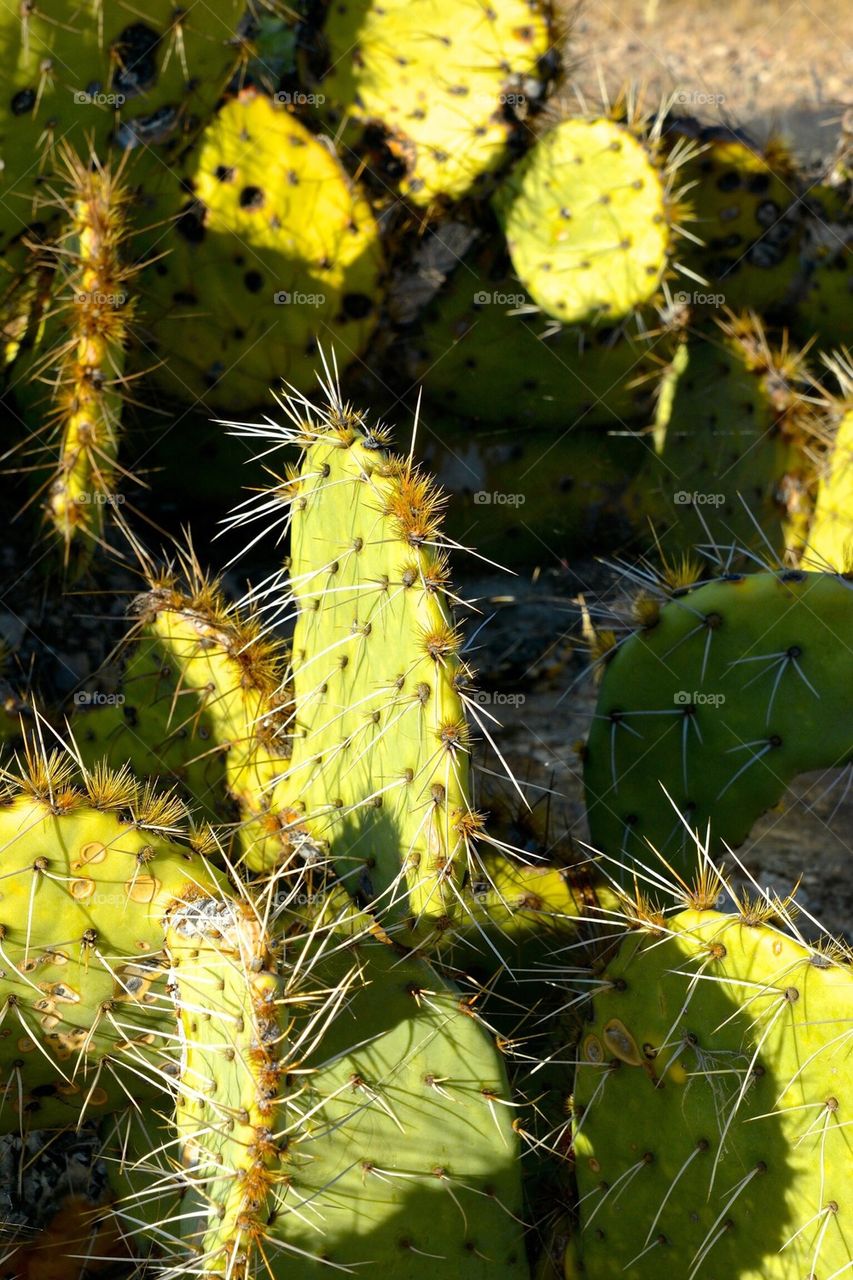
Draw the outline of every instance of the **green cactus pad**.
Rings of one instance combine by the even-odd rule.
[[[279,643],[262,635],[261,621],[226,603],[218,583],[208,582],[190,559],[184,583],[173,573],[149,579],[149,590],[133,602],[137,621],[127,640],[128,652],[117,695],[78,694],[73,726],[86,762],[107,758],[115,767],[129,763],[137,777],[177,779],[198,812],[212,821],[234,823],[234,847],[228,851],[236,862],[246,849],[266,865],[273,865],[281,853],[283,816],[270,811],[270,791],[275,778],[286,766],[284,659]]]
[[[354,143],[365,125],[380,125],[395,165],[381,172],[384,182],[396,180],[401,192],[418,205],[426,205],[441,197],[457,199],[468,193],[480,177],[502,165],[517,127],[514,108],[534,105],[543,88],[540,62],[552,50],[547,5],[536,0],[502,0],[488,7],[475,0],[458,0],[451,8],[436,0],[346,0],[328,7],[321,36],[328,68],[318,86],[322,91],[321,109],[332,124],[355,125],[349,132]]]
[[[174,901],[219,896],[220,886],[204,860],[169,837],[178,831],[183,809],[173,798],[142,789],[126,774],[94,769],[83,790],[72,783],[72,769],[63,757],[30,758],[25,776],[0,811],[3,888],[1,937],[3,976],[0,982],[5,1038],[0,1041],[6,1097],[1,1121],[4,1130],[76,1123],[125,1106],[129,1098],[162,1098],[177,1063],[174,1018],[166,992],[163,958],[164,916]]]
[[[652,440],[654,448],[625,498],[626,510],[641,528],[652,518],[661,544],[666,549],[687,549],[713,539],[720,547],[752,547],[765,554],[769,543],[777,552],[803,547],[817,487],[808,449],[820,415],[804,364],[796,352],[771,346],[755,316],[723,321],[710,331],[696,330],[680,345],[661,385]]]
[[[580,1044],[574,1098],[574,1149],[580,1223],[574,1242],[588,1280],[654,1280],[666,1273],[688,1280],[737,1275],[738,1280],[799,1280],[842,1275],[853,1266],[853,1241],[845,1213],[851,1194],[847,1109],[853,1102],[853,1064],[847,1048],[853,983],[849,965],[812,950],[747,910],[740,916],[699,909],[656,920],[629,933],[602,973]],[[569,1259],[566,1277],[578,1275]]]
[[[0,215],[0,248],[34,218],[40,191],[50,183],[57,142],[94,148],[103,160],[109,142],[130,148],[181,140],[184,132],[210,112],[240,59],[233,37],[244,8],[243,0],[214,0],[203,7],[176,8],[169,0],[150,0],[142,7],[123,0],[105,6],[100,0],[39,0],[38,4],[5,4],[0,19],[0,58],[6,72],[0,116],[0,160],[2,164]]]
[[[781,800],[787,784],[804,771],[841,766],[853,760],[853,685],[849,655],[842,640],[853,628],[853,592],[845,579],[828,573],[782,571],[734,575],[684,590],[649,616],[647,625],[620,643],[607,661],[585,755],[584,775],[592,845],[625,861],[630,874],[631,860],[647,861],[649,844],[674,864],[691,854],[694,842],[662,790],[664,786],[690,829],[704,837],[710,823],[711,853],[742,844],[758,817]]]
[[[493,201],[518,278],[540,308],[563,324],[619,321],[653,300],[668,269],[672,237],[667,175],[658,166],[652,145],[626,126],[609,119],[570,118],[563,121],[542,137],[503,183]]]
[[[668,145],[682,146],[685,138],[693,139],[701,149],[686,161],[680,176],[690,185],[689,196],[695,220],[689,229],[703,242],[686,245],[682,259],[689,268],[707,281],[707,285],[690,285],[688,300],[699,311],[724,305],[736,310],[747,306],[760,312],[788,301],[799,266],[800,212],[797,177],[790,157],[782,146],[772,143],[765,154],[735,131],[715,126],[703,128],[676,119],[663,136]]]
[[[853,342],[853,324],[850,301],[853,290],[853,227],[851,182],[849,178],[837,186],[815,186],[810,189],[804,203],[806,211],[801,259],[801,276],[797,291],[797,305],[792,328],[806,342],[816,334],[822,343],[832,347]]]
[[[435,413],[427,403],[420,409],[424,424],[419,451],[424,462],[451,498],[445,523],[448,533],[507,565],[538,563],[554,564],[568,554],[588,551],[595,554],[624,543],[633,533],[624,505],[633,481],[647,459],[648,445],[637,435],[578,429],[555,435],[554,431],[516,431],[510,427],[472,432],[468,421]]]
[[[480,825],[469,804],[469,738],[465,694],[468,678],[447,594],[448,570],[441,534],[441,498],[431,481],[407,460],[390,455],[383,446],[388,433],[366,426],[363,416],[334,404],[326,413],[295,402],[292,410],[305,415],[296,439],[305,447],[300,473],[281,490],[292,511],[290,585],[298,611],[292,654],[295,718],[291,761],[274,795],[279,810],[296,810],[310,836],[328,846],[337,874],[353,895],[370,902],[382,918],[417,919],[438,926],[457,905],[458,889],[467,867],[468,842]]]
[[[428,308],[410,345],[408,370],[411,378],[423,383],[429,400],[475,423],[518,428],[559,428],[564,430],[599,425],[615,426],[651,416],[657,377],[669,358],[670,342],[632,333],[628,328],[583,330],[550,324],[537,314],[514,314],[522,308],[534,311],[529,297],[512,276],[503,255],[492,244],[474,258],[464,260]]]
[[[158,228],[151,247],[157,258],[142,274],[143,316],[150,326],[152,344],[144,359],[151,366],[151,349],[163,359],[151,375],[170,394],[211,406],[249,407],[265,402],[270,386],[285,380],[303,387],[313,385],[317,337],[334,341],[352,359],[363,350],[377,320],[382,259],[378,230],[368,203],[329,149],[287,109],[251,89],[225,104],[184,157],[177,174],[152,197],[151,223],[175,217],[168,229]]]
[[[187,988],[194,1008],[234,1010],[229,1020],[196,1018],[186,1032],[190,1052],[182,1082],[204,1098],[180,1109],[191,1181],[197,1180],[204,1207],[198,1244],[208,1275],[230,1275],[237,1260],[249,1275],[302,1278],[368,1263],[414,1280],[434,1276],[437,1265],[460,1277],[525,1277],[528,1271],[521,1237],[518,1153],[503,1062],[491,1038],[459,995],[423,961],[372,943],[323,958],[316,941],[305,944],[301,980],[275,1003],[276,979],[264,969],[260,951],[254,976],[245,973],[246,946],[239,965],[200,965],[173,942],[179,1002]],[[228,1070],[222,1046],[234,1048],[244,1070]],[[287,1034],[277,1028],[288,1018]]]

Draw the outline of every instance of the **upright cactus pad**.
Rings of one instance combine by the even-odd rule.
[[[500,0],[489,7],[476,0],[460,0],[449,9],[438,0],[392,0],[378,4],[371,0],[348,0],[328,6],[320,38],[328,68],[319,85],[323,92],[322,108],[333,124],[380,127],[393,161],[384,177],[396,180],[402,193],[419,206],[443,197],[457,199],[468,193],[480,177],[495,170],[504,160],[514,131],[517,109],[535,105],[543,90],[544,64],[552,45],[546,4],[535,0]]]
[[[368,203],[331,151],[287,109],[251,89],[225,104],[185,156],[176,177],[154,189],[151,223],[175,217],[171,226],[151,241],[156,261],[143,273],[144,317],[150,325],[153,347],[163,359],[153,375],[171,394],[217,406],[256,406],[281,379],[306,387],[313,381],[317,338],[331,339],[353,357],[363,350],[377,319],[382,261],[378,230]]]
[[[308,1278],[366,1264],[419,1280],[434,1276],[437,1265],[460,1277],[526,1277],[520,1222],[520,1179],[506,1076],[494,1042],[459,995],[422,960],[402,957],[376,943],[324,955],[319,939],[291,945],[291,964],[302,949],[290,987],[272,974],[261,937],[247,948],[244,923],[229,962],[217,937],[214,956],[207,955],[199,928],[171,941],[178,1001],[188,1000],[179,1123],[201,1220],[196,1246],[205,1274]],[[211,918],[201,924],[222,933],[222,920]]]
[[[504,256],[491,245],[484,252],[462,262],[426,312],[410,344],[410,376],[423,384],[429,400],[476,423],[536,429],[612,426],[650,417],[659,372],[665,367],[669,344],[631,331],[629,327],[583,329],[555,325],[535,313],[529,297],[513,277]]]
[[[670,146],[681,147],[685,138],[693,139],[700,149],[686,161],[683,171],[684,182],[691,184],[689,195],[696,221],[690,227],[701,243],[692,243],[685,247],[684,262],[709,283],[693,290],[691,299],[700,308],[720,305],[720,296],[731,310],[748,307],[761,311],[787,302],[799,265],[800,213],[797,178],[790,155],[779,143],[770,144],[764,153],[736,131],[716,126],[699,128],[690,121],[674,120],[667,128],[664,141]]]
[[[176,778],[197,810],[210,820],[233,825],[232,859],[250,851],[253,859],[272,866],[281,852],[281,817],[270,810],[272,783],[286,765],[286,695],[283,685],[286,668],[280,644],[263,636],[261,621],[226,603],[219,584],[206,580],[191,559],[186,563],[186,584],[172,572],[148,579],[148,589],[133,602],[137,621],[127,640],[128,651],[117,696],[99,703],[82,693],[73,724],[86,762],[107,758],[115,767],[130,764],[138,778]]]
[[[851,1185],[847,1113],[853,1099],[853,1064],[849,1050],[849,1013],[853,990],[850,966],[825,951],[811,949],[767,921],[763,905],[730,916],[699,907],[637,923],[602,971],[581,1040],[574,1095],[574,1149],[579,1221],[565,1273],[596,1279],[654,1280],[667,1272],[688,1280],[735,1275],[741,1280],[799,1280],[842,1275],[853,1266],[853,1241],[847,1220]],[[583,1262],[577,1272],[571,1253]]]
[[[853,590],[841,576],[792,570],[729,576],[679,592],[660,609],[649,609],[647,623],[613,650],[606,665],[585,754],[585,784],[592,844],[625,862],[628,875],[635,862],[647,861],[649,845],[676,864],[694,847],[686,826],[704,837],[710,823],[711,852],[741,844],[760,815],[780,801],[789,782],[807,770],[840,766],[853,760],[853,684],[850,659],[844,640],[853,625]]]
[[[563,121],[543,136],[516,166],[494,197],[495,210],[506,236],[513,267],[522,284],[542,310],[564,324],[619,321],[654,299],[668,270],[673,240],[671,221],[676,212],[671,199],[669,177],[658,161],[655,141],[612,119],[575,117]]]
[[[189,899],[206,901],[222,892],[215,876],[187,844],[176,844],[184,809],[171,797],[140,788],[127,773],[95,769],[77,786],[68,760],[56,755],[42,759],[31,755],[24,775],[9,791],[0,813],[0,856],[3,879],[0,994],[5,1035],[0,1044],[5,1101],[0,1122],[4,1130],[75,1123],[124,1106],[129,1099],[160,1098],[168,1089],[177,1061],[173,1017],[163,961],[164,916],[174,903]]]
[[[148,0],[143,9],[127,0],[104,5],[100,0],[40,0],[36,3],[5,4],[0,18],[0,55],[6,74],[0,118],[0,158],[2,165],[0,216],[0,249],[37,215],[39,193],[52,176],[57,142],[92,148],[104,159],[109,142],[130,148],[180,139],[184,129],[210,112],[240,58],[233,36],[244,8],[243,0],[215,0],[204,6],[175,7],[170,0]]]
[[[694,329],[679,347],[661,384],[650,453],[625,501],[630,513],[640,526],[652,517],[662,547],[688,550],[711,539],[722,547],[747,546],[765,553],[769,543],[780,555],[786,547],[799,551],[805,540],[816,489],[815,467],[810,455],[819,420],[818,397],[800,353],[771,345],[757,317],[750,315],[718,322],[711,330]]]
[[[836,372],[844,395],[834,408],[833,434],[829,456],[825,461],[819,485],[813,518],[809,531],[807,548],[804,554],[804,563],[817,568],[829,568],[849,574],[853,568],[853,364],[848,353],[843,353],[827,364]]]
[[[291,508],[290,587],[298,612],[292,654],[295,719],[291,759],[274,796],[279,810],[294,810],[313,839],[327,844],[338,875],[350,891],[387,918],[418,920],[438,927],[458,906],[459,885],[468,867],[468,843],[480,826],[469,799],[469,728],[465,709],[469,675],[460,655],[462,640],[449,609],[447,556],[441,539],[441,494],[407,459],[392,456],[384,447],[385,434],[339,403],[322,412],[295,402],[293,410],[304,417],[295,436],[305,450],[299,474],[281,490]],[[294,438],[285,429],[278,439]]]
[[[853,186],[849,175],[837,185],[812,186],[803,202],[807,211],[803,228],[800,277],[797,288],[797,307],[793,320],[793,328],[805,342],[817,334],[821,342],[831,347],[853,342],[853,321],[851,317],[850,298],[853,291]]]

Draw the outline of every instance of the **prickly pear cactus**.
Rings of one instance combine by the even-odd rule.
[[[336,401],[323,411],[293,401],[298,430],[278,429],[277,440],[301,443],[305,451],[299,472],[281,491],[291,510],[290,590],[298,612],[292,654],[295,719],[291,759],[274,795],[279,810],[295,810],[304,829],[328,847],[340,880],[384,919],[413,920],[437,929],[458,906],[458,887],[467,869],[469,842],[481,825],[469,799],[468,671],[460,655],[462,639],[451,614],[446,551],[441,536],[441,494],[409,460],[392,455],[385,449],[386,433]]]
[[[695,220],[690,229],[699,239],[684,246],[684,262],[707,283],[691,285],[687,292],[691,304],[699,310],[725,305],[734,310],[747,307],[760,311],[787,302],[799,267],[801,207],[798,200],[798,180],[790,154],[781,143],[771,142],[764,152],[738,131],[719,126],[702,127],[689,120],[674,120],[667,126],[663,142],[668,146],[683,146],[685,139],[693,140],[700,149],[685,162],[682,179],[691,184],[689,194]]]
[[[430,305],[409,345],[409,372],[413,380],[424,385],[429,401],[477,423],[536,429],[611,426],[651,416],[658,377],[666,362],[669,344],[634,331],[629,327],[581,329],[561,326],[543,319],[513,276],[503,253],[490,244],[485,251],[463,262]]]
[[[514,270],[525,289],[542,310],[563,324],[596,322],[611,323],[625,318],[654,299],[668,271],[673,247],[672,221],[679,213],[671,191],[672,173],[658,163],[656,134],[649,137],[612,119],[575,117],[562,121],[540,139],[503,182],[492,202],[505,234]]]
[[[164,233],[160,226],[152,240],[153,263],[141,276],[152,347],[163,359],[151,376],[171,394],[210,406],[259,405],[282,379],[306,388],[313,384],[317,337],[331,340],[352,358],[362,352],[377,321],[382,257],[378,231],[369,204],[326,145],[286,108],[251,89],[224,105],[185,156],[175,177],[163,179],[152,199],[151,224],[174,218]]]
[[[848,352],[826,362],[836,372],[844,397],[836,404],[831,449],[820,478],[813,519],[809,530],[808,544],[802,561],[810,567],[828,568],[847,573],[853,569],[853,365]]]
[[[151,0],[141,9],[125,0],[104,6],[100,0],[41,0],[36,4],[5,4],[0,19],[0,55],[6,74],[0,118],[0,196],[0,249],[37,215],[39,192],[50,183],[58,142],[94,150],[104,160],[106,148],[112,141],[122,148],[148,147],[171,139],[179,142],[185,130],[208,114],[240,60],[233,37],[244,8],[243,0],[214,0],[203,7],[176,8],[169,0]]]
[[[601,973],[580,1045],[574,1096],[574,1147],[580,1221],[569,1251],[582,1261],[581,1274],[591,1280],[607,1280],[617,1274],[632,1280],[651,1280],[670,1270],[684,1278],[736,1275],[742,1280],[788,1280],[844,1274],[853,1264],[853,1243],[844,1221],[851,1185],[845,1118],[853,1093],[853,1066],[846,1047],[853,982],[850,966],[831,951],[812,949],[767,920],[767,903],[728,916],[701,906],[671,915],[639,919]],[[570,1255],[565,1276],[577,1275]]]
[[[283,991],[261,937],[246,938],[252,926],[183,913],[169,939],[177,1001],[189,1005],[182,1018],[185,1053],[179,1096],[179,1126],[190,1186],[198,1186],[198,1227],[189,1238],[203,1257],[206,1276],[226,1275],[312,1277],[329,1269],[369,1263],[416,1280],[433,1276],[437,1265],[463,1277],[525,1277],[528,1271],[521,1237],[518,1153],[503,1063],[491,1037],[456,991],[423,961],[374,943],[343,951],[314,942],[295,943],[297,982]],[[205,951],[204,930],[217,930],[233,948],[229,959],[218,936],[211,956]]]
[[[0,990],[6,1035],[0,1047],[8,1094],[2,1117],[3,1128],[76,1124],[125,1106],[129,1098],[164,1099],[175,1071],[174,1023],[163,964],[164,916],[175,902],[216,898],[222,889],[203,856],[195,855],[190,845],[176,843],[184,817],[184,808],[171,797],[139,786],[128,773],[96,768],[78,786],[70,760],[57,754],[41,757],[31,750],[21,777],[11,783],[0,817],[3,887],[0,945],[3,971]]]
[[[763,554],[769,545],[780,554],[786,547],[798,551],[804,544],[817,486],[810,448],[820,425],[820,410],[802,356],[794,350],[774,348],[754,314],[721,321],[710,330],[694,329],[679,347],[661,384],[650,451],[625,500],[630,515],[641,526],[652,517],[663,548],[687,550],[700,543],[757,548]]]
[[[130,764],[137,778],[170,778],[178,781],[195,808],[211,821],[234,824],[229,853],[236,862],[248,850],[256,860],[273,866],[281,852],[280,825],[285,819],[271,810],[271,792],[276,776],[287,767],[285,663],[280,642],[264,636],[261,620],[227,603],[218,583],[207,580],[191,557],[184,557],[185,581],[174,572],[148,578],[148,590],[136,598],[132,607],[137,620],[126,641],[128,652],[117,695],[99,697],[83,691],[78,695],[73,727],[86,763],[107,758],[115,767]]]
[[[390,156],[379,171],[385,181],[395,181],[401,192],[417,205],[427,205],[442,197],[457,199],[469,192],[479,178],[500,166],[519,127],[516,117],[542,97],[552,43],[547,4],[538,0],[501,0],[488,7],[475,0],[460,0],[449,9],[438,0],[390,0],[379,5],[371,0],[347,0],[328,6],[320,36],[326,64],[318,86],[322,91],[320,108],[331,124],[336,125],[355,143],[366,126],[378,126]]]
[[[853,591],[842,576],[791,570],[728,576],[678,592],[662,607],[649,607],[644,626],[610,651],[585,752],[584,777],[592,845],[623,861],[626,876],[647,859],[650,845],[676,866],[693,849],[692,831],[704,837],[709,826],[711,854],[742,844],[759,816],[781,800],[787,784],[806,770],[839,767],[853,760],[853,710],[849,660],[840,638],[850,634],[853,623]]]

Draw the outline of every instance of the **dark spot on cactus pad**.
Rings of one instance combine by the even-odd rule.
[[[373,300],[368,296],[361,293],[345,293],[342,302],[344,313],[352,319],[360,319],[366,317],[373,308]]]
[[[35,104],[37,97],[36,89],[28,88],[20,91],[13,95],[10,102],[10,110],[14,116],[20,116],[29,113]]]
[[[257,293],[263,288],[263,277],[259,271],[247,271],[243,278],[246,289],[251,293]]]
[[[190,243],[200,243],[204,238],[206,233],[204,225],[206,210],[202,202],[194,201],[182,209],[178,214],[175,225],[177,232]]]
[[[233,167],[219,164],[215,170],[215,176],[218,181],[224,183],[233,181],[235,175],[235,171]]]
[[[756,220],[762,227],[766,228],[771,226],[778,220],[781,215],[780,207],[773,200],[768,200],[760,202],[756,209]]]
[[[770,182],[770,175],[767,173],[758,173],[750,176],[747,181],[746,186],[748,191],[752,194],[762,194],[769,188]]]
[[[113,43],[111,52],[116,64],[112,79],[112,90],[127,97],[133,97],[151,88],[157,80],[157,63],[156,56],[160,38],[157,32],[145,23],[133,23],[124,29]]]
[[[721,174],[717,181],[716,185],[719,190],[723,192],[730,192],[740,189],[742,184],[741,177],[737,170],[731,169]]]
[[[265,195],[261,188],[250,184],[242,189],[239,196],[239,204],[242,209],[255,210],[262,208],[265,202]]]

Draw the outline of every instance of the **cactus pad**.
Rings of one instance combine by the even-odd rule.
[[[580,1045],[574,1097],[574,1147],[580,1218],[576,1244],[588,1280],[654,1280],[667,1271],[689,1280],[728,1275],[744,1280],[787,1280],[840,1275],[853,1265],[853,1242],[844,1216],[851,1189],[846,1117],[853,1089],[848,1026],[853,984],[850,967],[806,946],[752,912],[727,916],[711,910],[688,910],[668,918],[661,917],[629,933],[602,974]]]
[[[152,222],[175,216],[165,236],[159,227],[154,252],[160,256],[141,276],[154,347],[164,360],[152,376],[173,394],[215,406],[252,406],[265,401],[269,388],[284,379],[303,387],[312,383],[317,337],[330,337],[354,357],[363,350],[376,321],[380,289],[381,253],[378,232],[368,203],[331,151],[284,107],[250,89],[224,105],[185,156],[177,176],[153,197]]]
[[[667,175],[658,165],[652,146],[626,126],[609,119],[570,118],[555,126],[516,166],[494,197],[494,206],[506,236],[515,273],[536,303],[548,314],[564,324],[619,321],[653,300],[668,269],[672,237]]]
[[[617,647],[607,662],[586,750],[585,783],[592,845],[629,862],[647,858],[650,845],[671,861],[681,859],[694,843],[677,814],[703,837],[710,823],[712,851],[741,844],[760,815],[780,801],[787,784],[802,772],[845,765],[853,759],[853,690],[848,652],[841,640],[853,627],[853,592],[845,579],[828,573],[784,571],[730,576],[680,592],[649,619],[648,624]],[[666,801],[665,787],[679,813]]]
[[[543,90],[541,65],[552,47],[546,5],[534,0],[502,0],[488,7],[475,0],[460,0],[449,9],[438,0],[347,0],[329,6],[321,35],[329,68],[321,82],[324,112],[333,123],[381,126],[393,163],[383,177],[397,178],[401,192],[418,205],[427,205],[439,197],[460,198],[470,191],[479,177],[498,168],[518,127],[514,122],[515,107],[534,104]]]
[[[207,899],[221,890],[204,860],[172,840],[184,813],[174,799],[139,787],[126,772],[92,771],[83,789],[74,784],[71,765],[62,756],[30,759],[25,776],[11,792],[0,814],[3,877],[2,950],[3,1070],[6,1092],[4,1129],[72,1123],[125,1105],[128,1098],[155,1097],[167,1090],[175,1062],[174,1019],[166,992],[163,959],[164,916],[172,904],[185,898]]]

